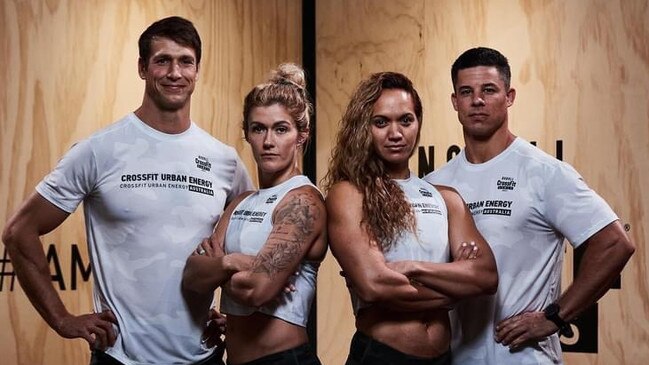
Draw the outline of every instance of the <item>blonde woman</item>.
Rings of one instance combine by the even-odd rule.
[[[244,100],[243,127],[246,140],[250,144],[257,166],[260,189],[240,195],[226,210],[210,240],[202,243],[194,254],[188,260],[183,283],[186,289],[199,293],[210,293],[218,287],[222,288],[220,311],[227,315],[226,346],[228,364],[321,364],[308,345],[306,325],[315,291],[317,269],[326,252],[326,212],[321,192],[298,170],[298,162],[309,135],[309,124],[312,107],[307,98],[303,70],[293,64],[283,64],[273,75],[269,81],[253,88]]]

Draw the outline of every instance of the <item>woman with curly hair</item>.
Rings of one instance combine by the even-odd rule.
[[[267,83],[258,85],[251,90],[244,100],[243,127],[245,137],[251,146],[257,166],[260,189],[242,194],[227,207],[210,240],[205,240],[188,260],[183,281],[185,289],[201,294],[213,292],[218,286],[222,288],[220,311],[227,314],[226,347],[228,364],[283,365],[315,365],[321,363],[308,346],[306,325],[315,291],[317,270],[327,250],[326,235],[326,212],[321,192],[299,171],[298,162],[309,135],[309,123],[312,107],[306,95],[304,71],[294,64],[282,64]]]
[[[419,140],[423,116],[421,101],[409,78],[399,73],[384,72],[372,75],[358,86],[349,103],[342,119],[325,184],[327,191],[328,233],[332,252],[341,266],[351,294],[357,330],[353,337],[347,364],[450,364],[450,327],[448,311],[454,302],[465,297],[492,294],[496,291],[498,281],[495,261],[488,245],[478,231],[460,195],[453,188],[431,185],[418,178],[409,170],[408,163]]]

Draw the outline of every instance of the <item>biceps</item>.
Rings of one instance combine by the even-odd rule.
[[[455,258],[461,247],[462,243],[467,243],[474,242],[478,249],[478,256],[486,254],[491,254],[491,250],[483,236],[479,232],[473,220],[469,214],[462,217],[454,219],[449,219],[449,242],[451,249],[451,255]]]
[[[273,222],[273,228],[264,246],[257,255],[252,265],[251,272],[265,274],[271,279],[280,274],[284,274],[284,278],[288,277],[288,273],[293,272],[324,228],[323,213],[317,204],[307,198],[297,197],[284,206],[278,208],[274,215]]]

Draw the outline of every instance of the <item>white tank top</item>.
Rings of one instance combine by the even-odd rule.
[[[415,214],[417,235],[410,231],[403,232],[391,249],[382,253],[387,262],[391,262],[407,260],[441,263],[450,261],[448,234],[448,215],[445,203],[441,195],[434,186],[414,176],[411,171],[409,178],[404,180],[395,180],[403,191]],[[355,315],[362,308],[371,305],[362,301],[351,291],[352,302]]]
[[[234,210],[230,219],[225,238],[225,253],[242,253],[248,255],[256,255],[264,245],[273,227],[272,220],[274,209],[289,191],[306,185],[316,187],[304,175],[298,175],[276,186],[266,189],[262,189],[250,195],[240,202]],[[257,311],[305,328],[315,291],[317,272],[320,262],[303,261],[298,268],[296,276],[291,277],[296,290],[290,293],[280,293],[280,299],[261,307],[256,308],[239,304],[225,293],[222,293],[220,309],[223,313],[241,316],[247,316]]]

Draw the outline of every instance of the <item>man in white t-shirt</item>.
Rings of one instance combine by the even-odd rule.
[[[487,48],[475,48],[462,53],[452,66],[453,95],[452,103],[462,127],[466,146],[463,151],[445,166],[424,178],[431,183],[452,186],[462,195],[473,215],[477,227],[492,247],[499,272],[499,288],[494,296],[471,299],[460,302],[453,313],[453,363],[458,364],[496,364],[501,365],[562,364],[559,334],[571,336],[570,321],[595,302],[607,291],[635,250],[618,219],[606,202],[591,189],[571,166],[548,155],[521,138],[513,135],[508,128],[508,108],[513,104],[516,93],[510,86],[511,73],[507,59],[498,51]],[[585,248],[579,271],[573,283],[561,294],[560,281],[564,237],[574,246]]]
[[[233,198],[252,187],[249,177],[235,150],[217,140],[190,120],[190,101],[198,75],[201,53],[201,40],[192,22],[179,17],[170,17],[155,22],[142,33],[139,41],[140,57],[138,63],[139,76],[145,81],[145,91],[142,104],[136,111],[74,145],[53,171],[38,184],[35,191],[9,220],[3,233],[3,238],[22,287],[41,316],[63,338],[84,338],[93,350],[91,364],[220,364],[220,356],[205,344],[202,335],[205,330],[211,296],[188,295],[181,290],[181,279],[185,261],[199,242],[210,235],[226,204]],[[69,313],[51,283],[50,272],[40,237],[59,226],[78,206],[83,201],[88,245],[93,276],[94,314],[77,315]]]

